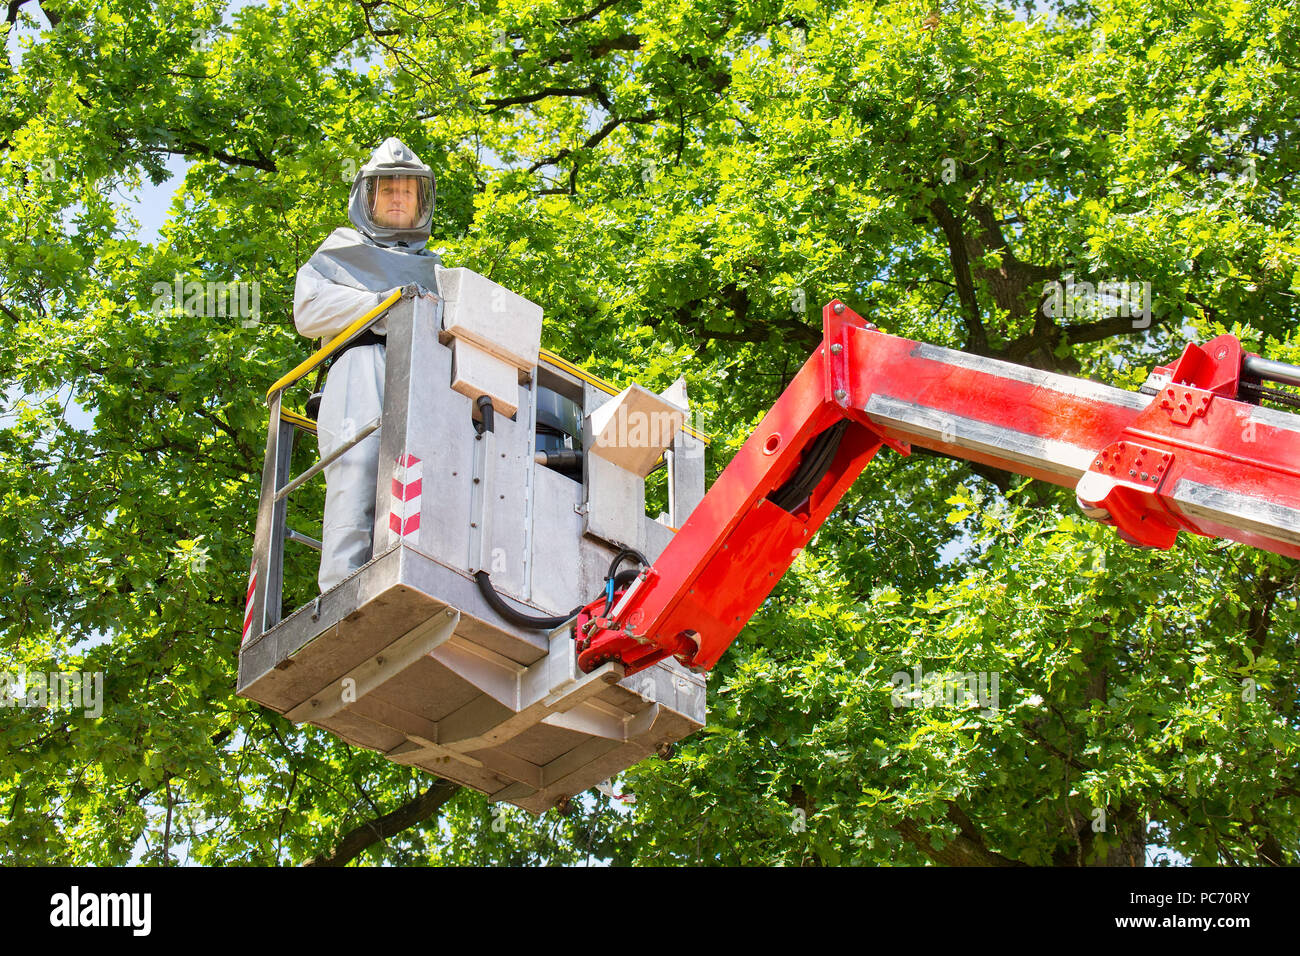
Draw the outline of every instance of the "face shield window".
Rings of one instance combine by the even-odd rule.
[[[431,178],[421,176],[396,175],[372,175],[365,178],[366,210],[372,222],[379,227],[393,229],[423,229],[429,225],[433,206],[433,191]]]

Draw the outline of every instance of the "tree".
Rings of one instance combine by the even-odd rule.
[[[1119,0],[1020,11],[993,3],[568,0],[523,4],[275,3],[224,14],[220,3],[19,3],[8,4],[9,55],[3,69],[0,369],[7,387],[0,470],[4,664],[106,674],[102,717],[53,708],[4,709],[0,847],[8,860],[249,862],[727,862],[1141,863],[1152,841],[1199,862],[1295,863],[1300,845],[1296,779],[1296,562],[1221,543],[1183,540],[1172,553],[1139,553],[1075,514],[1071,495],[934,455],[878,459],[713,674],[707,730],[623,778],[639,799],[633,812],[615,812],[603,796],[534,820],[280,718],[232,695],[265,413],[261,392],[304,352],[289,317],[295,269],[342,217],[352,172],[376,142],[398,134],[435,168],[440,186],[434,230],[449,265],[467,264],[546,307],[545,344],[609,377],[663,387],[685,367],[692,396],[712,415],[720,466],[819,341],[820,304],[838,296],[890,332],[1131,388],[1189,339],[1233,331],[1254,351],[1297,362],[1295,224],[1296,13],[1262,0],[1213,0],[1197,8]],[[169,155],[190,163],[160,239],[140,240],[117,190],[163,180]],[[158,299],[181,282],[259,284],[259,321]],[[985,704],[943,707],[939,675],[984,675]],[[288,568],[289,593],[307,593],[314,562],[298,554]]]

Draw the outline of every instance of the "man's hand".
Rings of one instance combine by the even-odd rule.
[[[411,283],[402,287],[402,293],[404,298],[429,297],[436,297],[436,294],[418,283]]]

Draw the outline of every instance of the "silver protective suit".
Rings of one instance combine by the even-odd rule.
[[[434,174],[402,142],[390,137],[374,153],[353,182],[349,203],[349,218],[356,229],[336,228],[297,273],[294,301],[295,326],[300,333],[311,338],[332,338],[400,287],[417,285],[436,293],[438,256],[424,248],[429,238]],[[322,554],[318,582],[323,594],[370,559],[374,534],[380,431],[376,431],[324,469],[327,486],[322,531]],[[324,459],[382,413],[385,375],[385,346],[373,344],[349,348],[334,362],[328,373],[317,420],[318,450]],[[387,176],[427,177],[428,187],[418,220],[409,228],[392,228],[376,223],[367,200],[377,178]],[[387,329],[383,317],[370,328],[381,336]]]

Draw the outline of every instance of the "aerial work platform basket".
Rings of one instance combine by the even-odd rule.
[[[501,617],[475,577],[484,571],[503,600],[527,615],[562,617],[601,594],[611,560],[623,550],[636,550],[652,563],[704,494],[704,439],[685,425],[684,395],[659,396],[635,386],[620,393],[539,346],[541,309],[467,269],[440,270],[440,297],[391,298],[271,388],[270,422],[239,666],[238,692],[298,722],[319,726],[345,740],[537,813],[588,789],[702,727],[705,718],[706,678],[670,659],[628,677],[614,661],[582,673],[569,624],[540,630]],[[320,544],[286,525],[288,496],[329,463],[320,461],[295,479],[288,474],[296,430],[313,431],[313,422],[283,408],[283,391],[387,311],[385,395],[381,419],[356,425],[349,449],[377,431],[380,445],[373,558],[340,583],[285,616],[282,555],[286,540],[318,548]],[[653,519],[645,513],[645,478],[658,467],[667,470],[669,512]],[[475,425],[476,399],[486,393],[497,410],[493,429]]]

